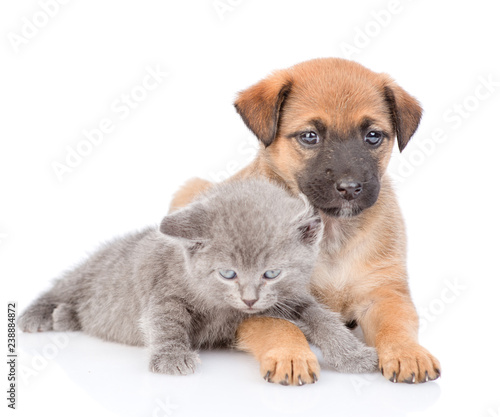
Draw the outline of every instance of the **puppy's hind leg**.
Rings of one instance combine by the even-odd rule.
[[[185,183],[174,195],[169,209],[169,214],[181,208],[186,206],[197,198],[201,194],[205,191],[209,189],[213,184],[206,180],[198,178],[192,178]]]

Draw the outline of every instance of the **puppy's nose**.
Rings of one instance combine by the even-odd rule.
[[[248,307],[252,307],[258,300],[259,299],[242,299],[242,300]]]
[[[362,191],[362,185],[361,183],[351,179],[340,180],[340,181],[336,183],[336,188],[340,195],[345,199],[349,201],[356,199],[360,195]]]

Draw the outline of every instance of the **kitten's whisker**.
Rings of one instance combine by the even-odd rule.
[[[299,316],[299,312],[297,311],[289,305],[279,301],[275,304],[275,306],[280,313],[286,318],[290,320],[296,319]]]
[[[277,315],[283,316],[283,317],[287,319],[291,319],[290,314],[282,305],[280,302],[278,302],[274,305],[273,309],[276,311]]]

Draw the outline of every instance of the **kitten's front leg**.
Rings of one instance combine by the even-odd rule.
[[[189,331],[191,324],[191,316],[180,300],[159,300],[152,303],[142,318],[141,323],[141,327],[145,336],[145,343],[150,351],[150,358],[149,367],[152,372],[169,374],[174,375],[184,375],[194,373],[196,366],[200,361],[198,353],[192,349]]]
[[[327,363],[339,372],[354,373],[373,372],[377,370],[378,362],[378,357],[375,349],[367,346],[355,337],[351,332],[344,324],[339,313],[330,311],[313,301],[302,312],[300,320],[296,323],[303,332],[309,341],[320,348]]]

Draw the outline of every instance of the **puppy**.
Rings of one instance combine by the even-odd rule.
[[[312,289],[318,300],[341,314],[348,324],[361,326],[367,343],[377,348],[381,373],[392,382],[418,383],[433,380],[440,376],[440,365],[436,358],[418,343],[418,317],[410,296],[407,279],[405,230],[399,207],[386,171],[394,142],[402,152],[418,126],[422,111],[418,101],[396,84],[388,75],[375,73],[352,61],[329,58],[304,62],[287,69],[278,71],[239,94],[234,106],[246,125],[259,139],[261,147],[255,161],[232,177],[236,179],[264,176],[285,186],[294,194],[303,193],[320,212],[325,224],[320,257],[313,276]],[[274,382],[290,381],[297,385],[296,369],[308,368],[317,375],[318,363],[300,331],[290,323],[274,319],[254,318],[246,321],[238,329],[239,347],[254,354],[261,363],[261,372]],[[173,198],[171,210],[187,204],[211,184],[207,181],[196,179],[189,181]]]

